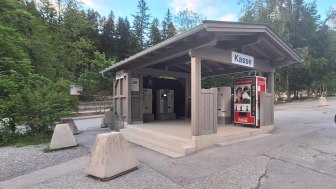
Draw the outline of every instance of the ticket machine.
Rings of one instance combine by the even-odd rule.
[[[143,118],[144,122],[153,121],[154,119],[154,115],[152,111],[152,101],[153,97],[152,90],[153,89],[145,88],[143,90]]]
[[[218,124],[230,124],[231,122],[231,87],[218,87],[217,90],[217,110],[218,120]]]
[[[174,90],[163,89],[159,89],[156,94],[157,98],[157,110],[156,115],[157,119],[162,120],[176,119],[176,115],[174,111]]]

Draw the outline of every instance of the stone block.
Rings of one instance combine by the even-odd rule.
[[[69,125],[67,124],[57,124],[55,128],[53,133],[49,148],[52,149],[58,149],[70,147],[75,146],[77,146],[77,143],[75,137],[74,137]]]
[[[115,117],[114,112],[110,111],[106,111],[108,112],[105,112],[103,119],[102,118],[101,128],[105,128],[108,127],[112,130],[116,130],[114,129],[115,127]]]
[[[96,140],[91,150],[91,155],[90,153],[89,161],[86,166],[85,173],[103,180],[108,180],[135,169],[139,164],[138,160],[131,149],[128,143],[121,133],[117,132],[111,132],[109,133],[97,134]]]
[[[320,97],[319,100],[319,106],[327,106],[328,104],[326,97]]]
[[[79,132],[79,131],[73,119],[64,119],[63,122],[68,124],[73,134],[78,134]]]

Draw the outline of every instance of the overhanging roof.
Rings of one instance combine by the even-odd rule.
[[[279,67],[286,66],[290,64],[300,62],[301,58],[295,50],[291,47],[275,32],[267,25],[217,21],[212,21],[206,20],[200,25],[176,36],[168,39],[160,43],[142,51],[103,70],[99,73],[110,72],[108,71],[114,72],[123,69],[133,69],[139,67],[149,67],[156,68],[169,65],[176,66],[171,69],[178,69],[182,71],[189,68],[183,64],[175,65],[175,62],[186,61],[189,57],[189,49],[201,48],[203,46],[213,46],[219,49],[228,50],[232,50],[253,56],[261,60],[265,60],[273,67]]]

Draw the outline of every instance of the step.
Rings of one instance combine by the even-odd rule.
[[[189,141],[185,139],[169,135],[166,135],[163,133],[153,131],[149,131],[144,129],[131,128],[127,127],[128,128],[122,129],[120,131],[125,137],[128,141],[153,150],[174,158],[180,157],[194,152],[196,148],[192,145],[191,145]]]
[[[248,132],[241,133],[239,134],[235,134],[224,136],[218,136],[217,141],[217,143],[224,143],[241,139],[248,138],[260,135],[262,135],[266,134],[270,132],[274,129],[274,126],[272,125],[268,126],[261,126],[263,127],[259,129],[257,128]]]
[[[261,135],[257,135],[249,137],[242,138],[228,141],[224,142],[217,143],[217,145],[223,146],[230,145],[243,142],[256,139],[272,135],[273,134],[259,134]]]
[[[185,138],[179,137],[169,134],[162,132],[156,131],[149,128],[145,128],[136,126],[131,126],[129,125],[125,127],[128,129],[132,129],[132,131],[137,131],[143,133],[144,133],[148,136],[153,137],[160,137],[165,138],[176,141],[186,144],[191,144],[191,135],[190,138]]]

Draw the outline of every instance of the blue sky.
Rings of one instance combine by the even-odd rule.
[[[150,10],[152,18],[156,17],[162,20],[167,10],[170,9],[175,15],[179,10],[183,10],[187,8],[203,15],[208,19],[213,20],[236,21],[239,16],[241,11],[241,7],[236,3],[240,0],[145,0]],[[137,4],[138,0],[80,0],[84,3],[85,7],[93,8],[94,9],[104,16],[108,16],[109,13],[112,9],[116,17],[120,16],[123,17],[127,16],[131,21],[132,19],[131,14],[135,13],[137,9]],[[336,0],[317,0],[317,8],[320,15],[323,20],[326,18],[326,13],[332,5],[336,7]],[[311,2],[314,0],[305,0],[305,2]]]

